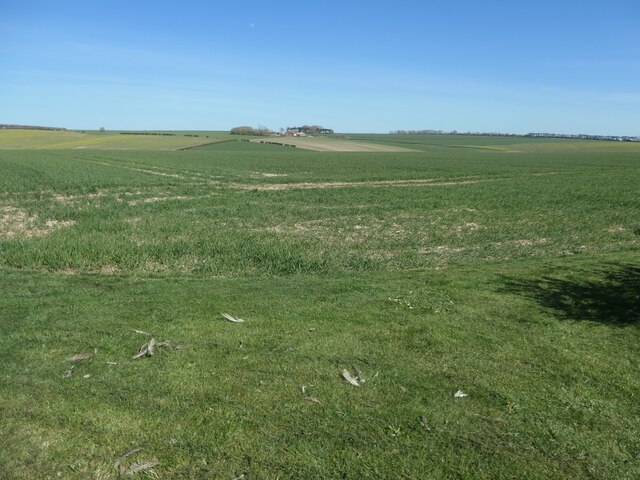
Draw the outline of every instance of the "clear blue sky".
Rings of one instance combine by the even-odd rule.
[[[303,123],[318,124],[346,132],[384,132],[397,129],[430,129],[515,132],[540,131],[640,135],[640,0],[529,1],[365,1],[270,2],[266,1],[107,1],[103,2],[0,0],[0,123],[38,124],[76,128],[139,129],[228,129],[237,125],[264,125],[273,129]]]

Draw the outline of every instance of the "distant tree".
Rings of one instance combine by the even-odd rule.
[[[105,131],[105,127],[100,127],[99,132],[102,134],[104,134]]]
[[[307,134],[309,134],[314,135],[319,133],[322,128],[323,127],[321,127],[317,125],[304,125],[299,129],[302,131]]]
[[[235,127],[230,130],[230,134],[235,135],[252,135],[254,131],[253,127],[247,126],[237,126],[239,127]]]
[[[256,135],[263,136],[271,134],[271,130],[263,126],[259,126],[257,129],[250,126],[238,126],[240,127],[235,127],[230,130],[230,134],[235,135]]]

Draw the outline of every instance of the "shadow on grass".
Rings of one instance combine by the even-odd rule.
[[[610,265],[602,268],[586,271],[582,279],[570,278],[559,278],[547,276],[537,279],[519,279],[507,278],[501,291],[518,294],[534,300],[541,305],[554,311],[559,318],[573,320],[588,320],[616,326],[622,326],[640,323],[640,266],[629,264],[624,265]]]

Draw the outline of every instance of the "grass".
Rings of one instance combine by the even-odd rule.
[[[115,460],[131,447],[145,447],[126,461],[160,460],[153,471],[162,478],[514,478],[637,478],[640,431],[638,329],[640,318],[638,147],[606,143],[533,140],[516,148],[503,139],[455,137],[434,140],[494,148],[455,148],[433,144],[433,138],[413,138],[423,153],[381,154],[321,153],[234,141],[180,152],[1,151],[0,160],[0,342],[3,370],[0,380],[0,462],[7,478],[118,478]],[[131,359],[148,337],[135,329],[189,348],[179,350],[159,349],[154,357]],[[338,377],[341,370],[358,367],[368,382],[354,388]],[[69,379],[70,356],[94,352],[93,358],[78,362]],[[243,325],[226,322],[219,313],[228,312],[248,320]],[[411,186],[401,182],[418,179],[434,181]],[[367,141],[398,141],[395,137],[371,137]],[[469,397],[454,399],[457,389]]]
[[[637,157],[613,150],[614,159],[580,150],[574,157],[548,147],[548,154],[488,154],[462,149],[424,154],[328,154],[292,152],[269,145],[258,151],[255,145],[243,142],[247,151],[237,150],[237,144],[222,144],[181,152],[119,152],[99,153],[7,151],[2,157],[4,202],[12,207],[0,228],[30,230],[11,216],[30,215],[34,231],[48,221],[73,223],[45,235],[4,241],[0,263],[7,267],[54,271],[182,272],[221,275],[316,273],[330,274],[343,271],[429,268],[537,256],[542,257],[637,248]],[[401,183],[418,179],[426,180],[424,184]]]

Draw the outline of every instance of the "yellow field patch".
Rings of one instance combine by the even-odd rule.
[[[72,131],[64,131],[7,129],[0,131],[0,149],[80,149],[121,150],[175,150],[209,143],[211,139],[204,137],[189,137],[178,134],[174,136],[146,135],[123,135],[116,133],[84,133]]]

